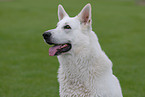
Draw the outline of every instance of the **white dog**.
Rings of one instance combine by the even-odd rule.
[[[58,6],[58,15],[59,21],[56,28],[51,30],[46,31],[43,35],[44,39],[48,44],[53,45],[55,45],[53,47],[49,48],[49,55],[52,56],[57,56],[59,61],[60,65],[58,73],[58,78],[60,85],[59,89],[60,95],[60,97],[123,97],[120,85],[118,79],[113,75],[112,70],[112,63],[110,60],[102,50],[98,41],[98,39],[96,35],[92,30],[92,25],[91,27],[92,22],[91,17],[91,5],[89,4],[88,3],[76,17],[70,18],[61,5]]]

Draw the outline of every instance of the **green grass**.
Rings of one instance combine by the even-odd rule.
[[[112,61],[114,65],[113,68],[114,73],[119,79],[121,84],[124,97],[145,97],[145,46],[145,6],[140,6],[135,4],[134,1],[128,0],[89,0],[91,1],[83,0],[64,0],[62,1],[52,0],[0,0],[0,97],[59,97],[59,93],[58,89],[59,85],[57,81],[57,71],[59,64],[56,57],[50,57],[48,54],[48,50],[49,46],[44,43],[42,38],[42,34],[44,31],[55,27],[58,20],[57,17],[57,8],[58,4],[62,4],[70,16],[74,16],[78,14],[85,4],[89,2],[92,4],[93,29],[97,34],[103,49]]]

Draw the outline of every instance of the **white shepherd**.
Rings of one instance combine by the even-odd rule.
[[[45,41],[49,44],[54,46],[49,49],[49,55],[52,56],[57,56],[59,61],[60,65],[58,73],[58,78],[60,86],[59,93],[60,91],[60,97],[123,97],[120,85],[118,79],[113,75],[112,70],[112,63],[110,60],[102,50],[98,41],[98,39],[96,35],[92,30],[92,25],[91,27],[92,22],[91,15],[91,5],[87,4],[77,16],[72,18],[68,16],[64,9],[60,4],[58,7],[58,15],[59,21],[56,28],[44,32],[43,36]]]

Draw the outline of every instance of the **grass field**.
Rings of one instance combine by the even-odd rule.
[[[49,46],[45,44],[42,38],[42,33],[48,29],[51,29],[55,27],[58,20],[57,17],[57,8],[58,4],[62,4],[70,16],[74,16],[78,14],[85,4],[89,2],[92,4],[93,29],[97,34],[99,38],[100,43],[103,49],[112,61],[114,65],[113,66],[114,73],[119,79],[121,84],[124,97],[145,97],[145,6],[136,5],[134,0],[74,0],[65,0],[61,1],[53,0],[0,0],[0,97],[59,97],[59,86],[57,80],[57,70],[59,66],[58,62],[56,57],[50,57],[48,54],[48,50]]]

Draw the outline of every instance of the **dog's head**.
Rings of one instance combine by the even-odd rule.
[[[56,28],[54,29],[49,30],[43,33],[43,37],[46,43],[51,44],[49,45],[54,45],[53,47],[49,48],[49,55],[51,56],[63,54],[71,53],[71,51],[77,47],[79,47],[81,45],[89,45],[88,43],[89,41],[88,36],[89,36],[88,34],[91,30],[92,29],[91,24],[92,23],[91,16],[91,5],[89,4],[87,4],[78,15],[72,18],[68,16],[64,9],[60,4],[58,7],[58,15],[59,21]]]

